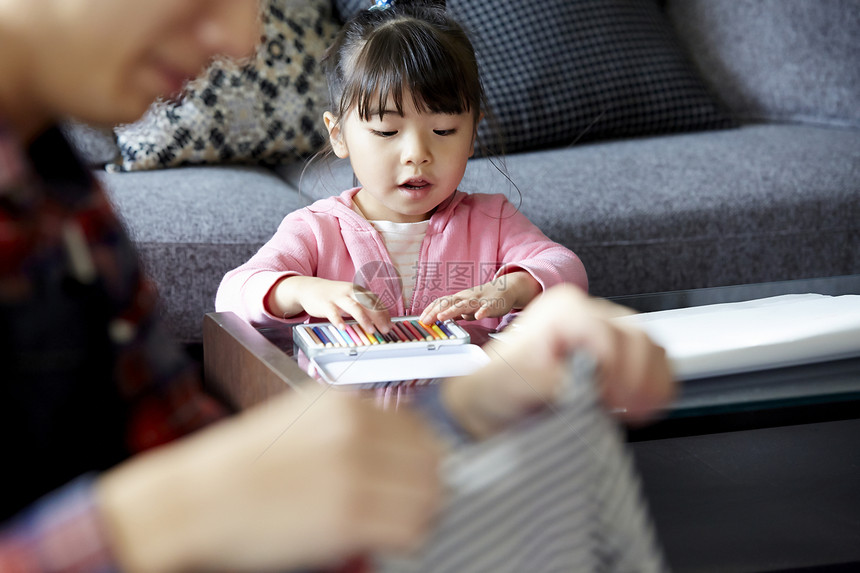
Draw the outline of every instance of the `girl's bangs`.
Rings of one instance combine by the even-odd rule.
[[[420,112],[458,114],[471,111],[477,119],[480,112],[481,90],[476,68],[470,73],[464,64],[462,58],[452,51],[455,47],[444,45],[434,36],[421,29],[417,29],[415,34],[380,34],[368,41],[352,69],[352,77],[347,80],[342,109],[347,110],[354,106],[361,119],[367,121],[373,114],[381,114],[393,104],[398,114],[403,115],[403,103],[404,91],[408,90],[411,95],[416,109]]]

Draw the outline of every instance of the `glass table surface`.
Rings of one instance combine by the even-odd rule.
[[[710,413],[745,411],[789,406],[839,402],[860,399],[860,357],[841,360],[813,363],[789,367],[741,373],[686,381],[681,385],[679,396],[671,408],[670,417],[693,416]],[[860,294],[860,275],[843,276],[697,289],[616,297],[610,299],[640,312],[648,312],[713,304],[737,302],[787,294],[816,293],[830,295]]]
[[[802,406],[836,407],[840,402],[845,407],[860,409],[860,357],[835,361],[823,362],[685,381],[680,385],[678,397],[664,414],[667,419],[691,418],[731,413],[758,412]],[[756,299],[785,294],[817,293],[831,295],[860,294],[860,275],[843,276],[786,281],[609,297],[613,301],[641,312],[647,312]],[[289,356],[294,356],[291,327],[270,327],[257,330]],[[460,322],[472,335],[472,342],[480,345],[488,340],[489,330]]]

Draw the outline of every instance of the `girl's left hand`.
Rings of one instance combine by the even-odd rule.
[[[450,319],[479,320],[490,317],[501,317],[515,309],[523,308],[542,291],[542,286],[526,271],[516,271],[498,277],[487,283],[436,299],[421,314],[420,321],[427,324]]]

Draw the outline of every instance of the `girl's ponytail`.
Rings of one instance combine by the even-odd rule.
[[[375,0],[373,5],[368,10],[382,10],[396,6],[401,7],[414,6],[434,8],[444,10],[446,7],[446,0]]]

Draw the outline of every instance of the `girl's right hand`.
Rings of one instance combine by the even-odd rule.
[[[390,331],[391,323],[388,311],[373,292],[353,283],[303,276],[288,276],[277,283],[270,293],[267,303],[271,313],[277,316],[287,317],[303,312],[313,317],[325,319],[338,328],[344,328],[344,316],[352,317],[368,332],[378,331],[384,334]]]

